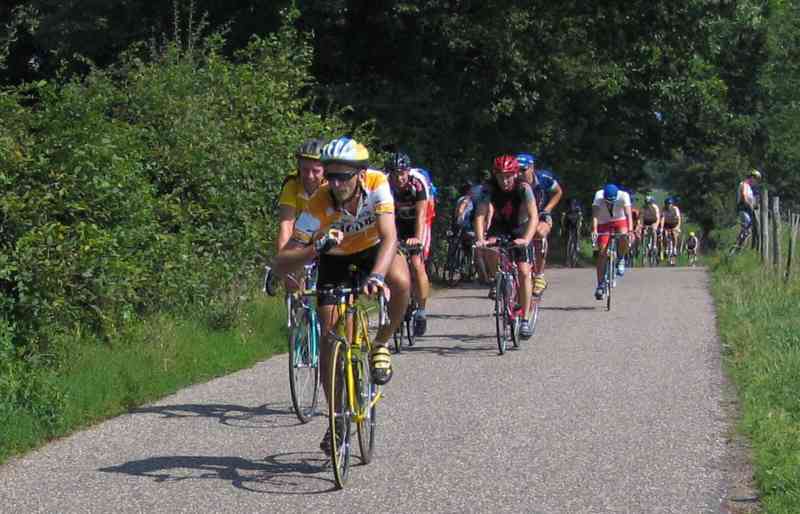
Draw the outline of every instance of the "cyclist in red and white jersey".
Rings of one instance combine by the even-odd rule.
[[[604,280],[604,273],[607,257],[607,251],[610,238],[616,234],[622,234],[626,236],[619,239],[618,251],[620,256],[617,266],[617,275],[623,276],[625,271],[624,257],[628,252],[630,245],[627,235],[633,225],[630,196],[627,192],[619,190],[615,184],[608,184],[603,188],[595,193],[592,209],[592,239],[597,242],[599,250],[597,260],[597,287],[595,291],[595,298],[602,301],[605,287]]]
[[[430,213],[430,189],[424,176],[411,168],[411,161],[407,154],[400,152],[394,152],[384,162],[384,171],[389,173],[389,182],[395,203],[397,235],[399,240],[409,246],[421,245],[422,253],[409,255],[411,266],[413,296],[417,300],[419,307],[415,312],[414,327],[415,336],[423,336],[426,331],[426,304],[430,289],[428,276],[425,267],[425,248],[430,242],[430,224],[428,220]]]

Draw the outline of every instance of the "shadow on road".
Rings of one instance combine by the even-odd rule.
[[[329,471],[328,460],[321,452],[297,452],[276,454],[262,460],[249,460],[237,457],[193,456],[174,456],[156,457],[132,461],[119,465],[99,469],[99,471],[151,478],[156,482],[174,482],[186,480],[219,480],[228,481],[236,488],[258,493],[279,494],[316,494],[328,492],[336,489]],[[321,473],[328,473],[322,476],[313,476]]]
[[[565,311],[569,312],[578,311],[593,311],[598,308],[595,306],[566,306],[562,307],[556,306],[540,306],[539,309],[545,311]]]
[[[285,427],[296,425],[300,423],[288,407],[273,408],[267,404],[256,407],[249,407],[226,404],[180,404],[178,405],[169,405],[151,406],[136,408],[128,412],[132,414],[158,414],[168,419],[197,417],[212,418],[218,419],[221,424],[244,428]]]
[[[403,353],[430,353],[445,357],[464,356],[480,357],[485,356],[496,355],[496,347],[486,343],[494,340],[494,334],[486,334],[482,335],[470,334],[430,334],[430,336],[442,340],[451,340],[472,345],[468,347],[459,345],[451,346],[434,346],[422,344],[418,344],[413,347],[403,347]],[[487,355],[481,355],[482,352]]]

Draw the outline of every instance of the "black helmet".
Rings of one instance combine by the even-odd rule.
[[[326,142],[324,140],[317,138],[307,140],[300,145],[295,153],[295,157],[308,159],[321,160],[321,151]]]
[[[402,170],[406,170],[411,168],[411,162],[409,157],[407,154],[400,152],[395,152],[390,154],[387,158],[384,163],[384,170],[388,172],[393,172]]]

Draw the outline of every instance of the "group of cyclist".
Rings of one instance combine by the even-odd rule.
[[[425,263],[430,251],[432,221],[435,215],[435,189],[425,169],[412,167],[409,156],[395,151],[386,160],[382,170],[370,168],[368,148],[347,136],[329,140],[309,139],[296,150],[297,172],[285,178],[279,199],[279,225],[274,271],[287,278],[311,261],[317,261],[320,291],[352,285],[354,270],[361,278],[361,294],[373,296],[382,293],[388,300],[388,324],[378,328],[371,357],[372,380],[380,386],[389,382],[393,374],[388,342],[404,318],[412,294],[418,305],[413,331],[420,336],[426,332],[426,303],[430,288]],[[467,186],[457,203],[455,217],[467,243],[474,247],[481,278],[489,283],[499,255],[493,248],[499,239],[509,242],[518,275],[518,303],[523,313],[519,332],[522,339],[531,338],[532,331],[526,314],[548,286],[544,274],[548,237],[553,227],[552,213],[563,197],[563,190],[552,171],[537,168],[537,157],[531,153],[501,155],[493,160],[491,177],[480,184]],[[662,211],[649,195],[641,211],[634,208],[630,193],[611,183],[594,193],[591,224],[592,238],[597,246],[597,299],[602,299],[605,261],[610,238],[619,236],[618,253],[624,257],[645,232],[672,234],[677,239],[683,218],[673,198],[668,198]],[[327,362],[329,357],[328,337],[336,321],[333,307],[337,300],[322,294],[317,303],[321,324],[320,361]],[[572,199],[561,217],[565,227],[579,229],[582,222],[582,209],[577,199]],[[741,217],[752,219],[752,206],[751,177],[740,185]],[[319,368],[326,397],[330,402],[328,367]],[[329,428],[320,446],[327,452],[331,447]],[[625,258],[619,258],[617,274],[625,274]],[[688,237],[698,246],[693,232]],[[287,279],[287,289],[294,287]]]

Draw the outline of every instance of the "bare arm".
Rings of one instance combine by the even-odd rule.
[[[489,203],[480,203],[477,207],[476,215],[473,224],[476,236],[476,242],[481,242],[485,241],[486,220],[489,215]]]
[[[427,200],[421,200],[416,202],[415,206],[416,218],[416,227],[415,231],[416,237],[421,244],[423,240],[423,236],[427,223]]]
[[[312,260],[317,255],[313,244],[306,245],[298,241],[290,239],[282,249],[278,253],[274,262],[274,269],[279,276],[284,276],[289,273],[299,270],[304,264]]]
[[[372,273],[376,273],[385,276],[397,252],[397,242],[398,244],[395,222],[395,215],[392,213],[384,213],[377,216],[376,226],[381,240]]]
[[[563,195],[563,191],[560,185],[556,182],[555,191],[549,201],[546,205],[544,209],[545,211],[550,212],[557,206],[561,199]]]
[[[530,244],[536,231],[539,221],[538,208],[537,210],[536,202],[532,198],[527,201],[525,205],[528,218],[524,235],[522,237],[526,242],[526,244]]]
[[[289,241],[293,232],[296,214],[295,208],[287,205],[280,205],[279,210],[279,229],[276,244],[276,250],[279,252]]]

